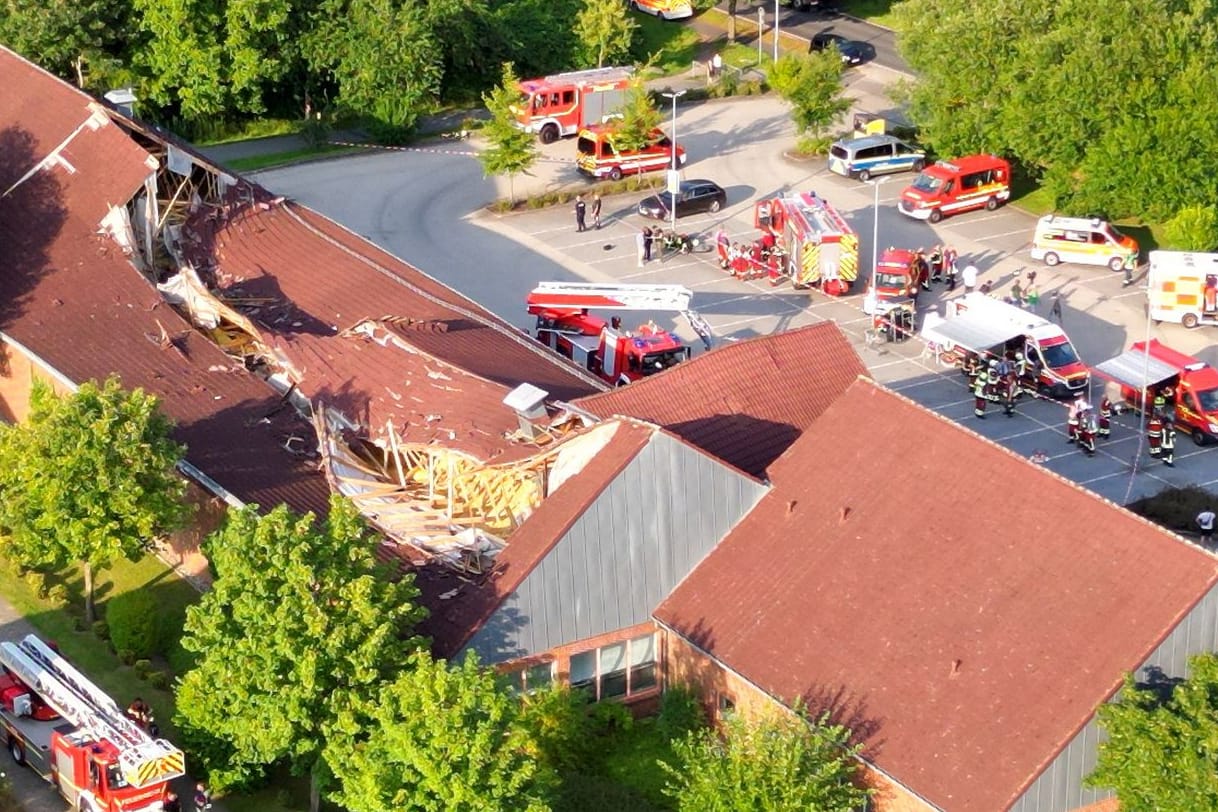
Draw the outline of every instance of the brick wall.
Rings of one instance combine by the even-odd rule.
[[[686,684],[701,694],[708,718],[718,721],[724,708],[730,706],[738,713],[753,719],[776,712],[790,713],[789,709],[735,673],[722,667],[713,659],[696,648],[678,635],[663,629],[662,639],[665,652],[665,685]],[[932,812],[933,808],[883,775],[864,764],[862,782],[875,791],[871,809],[875,812]]]
[[[50,384],[55,392],[62,394],[67,390],[56,380],[47,374],[19,350],[10,344],[0,341],[0,420],[11,423],[23,421],[28,416],[30,391],[34,380],[39,379]]]

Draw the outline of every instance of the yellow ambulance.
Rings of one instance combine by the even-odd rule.
[[[1083,264],[1104,265],[1114,271],[1121,271],[1131,258],[1136,265],[1139,247],[1134,239],[1122,233],[1109,223],[1098,218],[1065,217],[1051,214],[1040,217],[1036,226],[1031,253],[1033,259],[1039,260],[1052,267],[1062,262]]]

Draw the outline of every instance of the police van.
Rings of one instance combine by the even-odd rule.
[[[1050,266],[1055,266],[1062,262],[1099,265],[1105,265],[1114,271],[1121,271],[1131,259],[1136,266],[1139,249],[1138,243],[1132,238],[1123,234],[1109,223],[1098,218],[1064,217],[1050,214],[1040,218],[1036,226],[1031,253],[1032,258],[1041,261]]]
[[[925,164],[926,153],[890,135],[878,134],[859,137],[842,139],[833,144],[830,150],[828,166],[831,171],[850,178],[857,178],[865,182],[875,175],[909,170],[920,171]]]

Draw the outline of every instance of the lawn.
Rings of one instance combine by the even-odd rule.
[[[196,131],[196,144],[208,146],[275,136],[295,134],[300,126],[299,122],[293,120],[267,117],[233,123],[221,121],[213,125],[200,123],[193,126]]]
[[[322,145],[317,147],[309,147],[264,155],[252,156],[248,158],[233,159],[225,162],[228,167],[239,172],[251,172],[272,167],[276,167],[324,156],[331,157],[337,157],[362,151],[362,147],[348,147],[332,145]]]
[[[643,63],[654,54],[659,54],[656,62],[652,67],[655,76],[670,76],[688,71],[697,55],[700,38],[697,32],[691,27],[664,21],[651,15],[639,12],[630,14],[631,18],[639,25],[633,49],[633,56]]]
[[[842,0],[840,7],[841,11],[852,16],[860,18],[877,25],[893,28],[893,19],[892,10],[900,0]]]

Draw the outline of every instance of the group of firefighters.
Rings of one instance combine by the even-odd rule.
[[[930,290],[931,283],[946,282],[949,291],[955,289],[958,276],[958,253],[954,247],[939,244],[932,247],[929,252],[920,247],[914,253],[914,278],[923,290]]]
[[[721,228],[716,234],[715,240],[721,267],[738,279],[747,280],[769,277],[771,284],[777,284],[782,281],[781,270],[785,253],[774,234],[766,232],[758,239],[751,243],[731,242],[725,229]]]
[[[986,362],[978,354],[970,352],[965,357],[963,370],[969,379],[969,388],[974,397],[974,415],[985,420],[987,405],[1000,403],[1006,416],[1014,416],[1017,398],[1024,392],[1036,393],[1040,371],[1034,362],[1029,362],[1020,352],[1006,352],[1002,358],[993,358]],[[1077,446],[1090,457],[1097,451],[1097,439],[1111,437],[1111,422],[1116,408],[1106,393],[1102,396],[1097,412],[1082,391],[1068,407],[1067,420],[1067,442]],[[1169,385],[1156,390],[1146,426],[1149,456],[1173,467],[1177,433],[1169,409],[1174,393]]]

